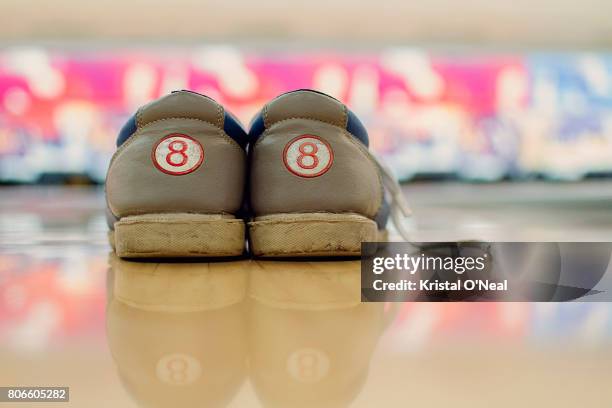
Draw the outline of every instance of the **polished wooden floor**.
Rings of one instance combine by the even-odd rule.
[[[240,260],[210,263],[143,263],[122,261],[113,256],[107,243],[103,191],[99,188],[0,187],[0,385],[70,386],[72,407],[254,406],[455,407],[577,406],[608,407],[612,404],[612,306],[608,303],[537,304],[531,303],[504,303],[444,304],[428,303],[360,304],[353,290],[359,287],[359,261],[327,262],[284,262]],[[612,181],[597,181],[577,184],[522,183],[485,185],[452,183],[415,183],[403,188],[415,213],[409,225],[415,240],[481,239],[503,241],[612,241]],[[19,407],[39,407],[56,405],[19,403]]]

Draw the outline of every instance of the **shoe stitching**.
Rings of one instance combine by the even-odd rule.
[[[149,126],[159,122],[176,119],[186,120],[190,120],[209,124],[216,127],[216,134],[226,141],[228,145],[240,152],[244,155],[245,153],[238,143],[230,137],[221,129],[213,123],[204,120],[186,117],[173,117],[169,118],[160,119],[150,122],[143,126],[138,127],[138,120],[137,123],[137,129],[116,151],[111,158],[105,181],[105,191],[107,206],[112,214],[117,217],[110,204],[108,201],[107,187],[109,183],[109,179],[113,168],[113,163],[118,159],[122,152],[126,150],[134,141],[138,135],[142,134],[147,128]]]
[[[370,164],[373,165],[375,173],[378,179],[378,183],[380,188],[377,200],[376,210],[374,216],[378,213],[383,202],[384,194],[384,187],[383,180],[375,160],[367,148],[360,143],[351,133],[339,126],[319,119],[308,117],[299,117],[290,117],[274,123],[271,127],[266,129],[258,139],[253,147],[254,149],[267,136],[268,136],[271,131],[275,129],[275,126],[287,121],[298,119],[304,119],[318,122],[337,127],[345,136],[365,157]]]

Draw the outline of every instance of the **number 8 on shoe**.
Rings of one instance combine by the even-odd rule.
[[[376,241],[384,238],[389,209],[385,199],[380,166],[368,150],[368,136],[364,127],[354,114],[343,104],[330,96],[311,90],[298,90],[281,95],[267,104],[252,122],[249,134],[250,152],[250,201],[253,217],[249,225],[250,248],[255,255],[269,257],[312,256],[351,256],[360,255],[362,241]]]
[[[213,100],[203,95],[188,91],[176,91],[142,107],[122,128],[117,141],[118,148],[111,161],[106,180],[107,216],[110,228],[109,241],[119,256],[124,258],[163,257],[213,257],[242,255],[245,247],[245,222],[236,216],[242,206],[246,166],[245,148],[248,137],[236,119]]]

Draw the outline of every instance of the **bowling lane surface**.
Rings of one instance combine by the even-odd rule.
[[[579,404],[604,408],[612,404],[612,308],[609,303],[536,304],[516,303],[435,304],[431,303],[361,304],[359,297],[359,261],[285,262],[241,260],[209,263],[147,263],[122,261],[111,254],[106,239],[103,192],[96,188],[59,188],[1,187],[0,198],[0,385],[70,386],[71,407],[269,406],[340,407],[402,406],[513,407],[521,405],[574,407]],[[403,188],[416,216],[411,223],[416,240],[451,239],[609,241],[612,236],[612,183],[600,181],[576,184],[533,183],[484,185],[418,183]],[[44,407],[58,404],[20,403],[19,407]]]

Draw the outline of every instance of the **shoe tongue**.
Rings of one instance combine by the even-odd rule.
[[[266,128],[277,122],[287,119],[294,118],[304,118],[317,120],[332,124],[346,129],[347,121],[347,109],[342,103],[328,95],[319,92],[308,90],[298,90],[281,95],[269,103],[266,108],[264,115],[264,120]]]

